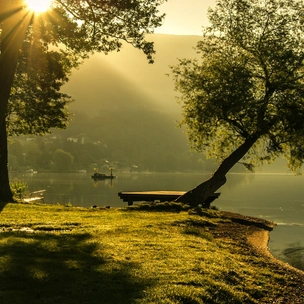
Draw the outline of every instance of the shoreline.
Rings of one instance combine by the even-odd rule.
[[[300,275],[304,275],[304,271],[289,264],[277,258],[273,255],[269,249],[268,245],[270,238],[270,231],[264,230],[260,230],[262,231],[256,231],[248,235],[247,238],[248,243],[256,249],[256,251],[268,258],[273,262],[276,263],[282,267],[286,268],[289,270],[294,271],[300,274]],[[274,227],[275,228],[276,224]]]
[[[220,212],[224,217],[230,219],[234,223],[238,223],[242,225],[249,226],[251,227],[244,230],[247,244],[253,248],[257,254],[264,256],[269,262],[277,265],[281,268],[285,268],[286,270],[294,272],[303,277],[303,283],[304,281],[304,271],[293,266],[277,258],[273,255],[269,249],[268,245],[270,238],[270,232],[278,225],[271,221],[260,218],[253,217],[231,212],[221,211]],[[234,237],[241,243],[243,242],[239,234]]]
[[[268,298],[259,302],[265,304],[273,303],[300,304],[304,304],[304,271],[294,267],[287,263],[280,260],[273,256],[268,247],[270,236],[270,232],[277,226],[274,222],[230,212],[220,211],[217,215],[225,220],[231,220],[227,223],[223,222],[213,232],[215,237],[231,240],[235,242],[236,246],[240,248],[249,255],[259,256],[265,264],[265,268],[271,269],[275,273],[283,274],[290,279],[286,282],[286,286],[282,291],[281,295],[271,299],[271,303]]]

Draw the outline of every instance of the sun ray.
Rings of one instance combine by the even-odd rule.
[[[29,10],[34,11],[32,12],[38,14],[46,12],[51,6],[53,0],[25,0],[25,3]]]

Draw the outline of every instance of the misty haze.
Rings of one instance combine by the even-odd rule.
[[[91,172],[96,168],[101,171],[107,171],[110,167],[114,167],[116,171],[139,172],[147,171],[154,172],[212,172],[217,166],[214,160],[205,158],[205,155],[190,149],[184,130],[178,127],[178,123],[181,119],[181,105],[177,103],[172,78],[168,75],[170,71],[169,66],[176,64],[178,58],[190,58],[196,56],[194,48],[200,37],[194,36],[160,35],[150,36],[153,40],[157,51],[154,64],[148,64],[144,55],[138,50],[126,45],[121,52],[105,55],[97,54],[85,62],[79,69],[74,71],[67,85],[63,86],[63,92],[71,95],[74,100],[70,105],[71,120],[67,130],[54,130],[53,134],[42,137],[33,137],[26,136],[14,138],[9,147],[9,162],[11,171],[20,171],[33,170],[41,172],[76,172],[80,170]],[[265,166],[260,169],[264,172],[287,172],[285,161],[278,161],[276,166]],[[66,153],[62,157],[63,165],[56,165],[53,159],[53,154],[58,149]],[[244,167],[236,165],[233,172],[245,172]]]

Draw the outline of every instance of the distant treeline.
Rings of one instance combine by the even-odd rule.
[[[76,114],[67,130],[56,131],[51,135],[40,137],[18,137],[10,139],[9,150],[9,169],[13,171],[24,171],[30,169],[38,171],[74,172],[81,170],[92,170],[96,168],[101,171],[111,168],[120,171],[143,171],[166,172],[174,171],[187,172],[194,172],[212,171],[215,167],[214,161],[208,160],[201,154],[191,151],[183,134],[180,129],[165,127],[162,121],[153,114],[142,115],[142,120],[135,123],[130,122],[131,116],[118,119],[112,119],[113,113],[102,112],[95,117],[89,117],[85,114]]]

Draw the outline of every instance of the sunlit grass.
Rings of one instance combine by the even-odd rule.
[[[217,225],[220,219],[214,215],[210,216],[191,215],[185,210],[152,212],[148,211],[116,209],[93,209],[43,205],[9,204],[0,215],[0,287],[0,303],[65,303],[218,303],[256,303],[271,290],[273,294],[279,293],[289,278],[268,268],[261,257],[246,255],[235,243],[212,237],[211,229]]]

